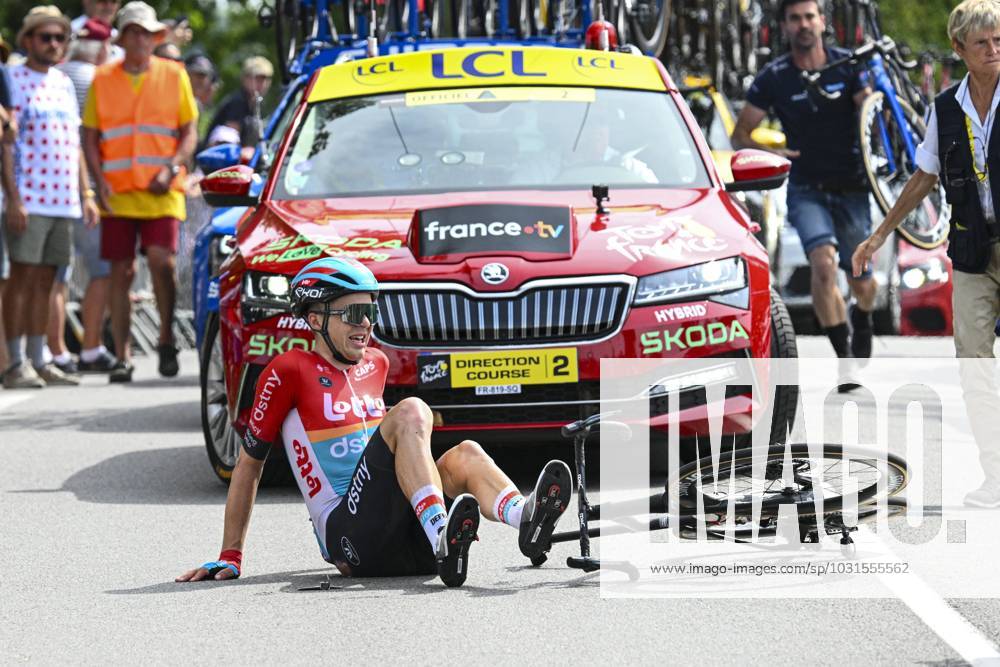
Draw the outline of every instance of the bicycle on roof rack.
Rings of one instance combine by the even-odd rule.
[[[829,63],[820,70],[803,72],[802,77],[809,91],[830,99],[840,98],[841,91],[828,91],[820,82],[825,71],[847,64],[862,65],[870,77],[870,82],[875,92],[866,99],[860,108],[858,129],[862,160],[872,193],[883,214],[889,211],[912,174],[917,170],[916,150],[926,131],[923,116],[927,103],[920,90],[904,73],[919,67],[919,62],[904,60],[896,43],[881,32],[877,15],[877,4],[872,0],[850,0],[863,15],[865,24],[873,39],[852,51],[847,57]],[[932,249],[944,243],[948,236],[950,209],[944,195],[943,186],[939,185],[907,218],[896,231],[908,241],[921,248]]]
[[[595,5],[589,0],[407,0],[276,0],[273,9],[268,5],[262,7],[259,16],[262,25],[275,28],[279,68],[286,82],[305,71],[305,64],[318,53],[335,48],[363,48],[369,36],[378,37],[380,54],[420,48],[478,43],[492,44],[502,40],[563,46],[581,46],[585,33],[595,16],[602,15],[616,27],[619,44],[633,42],[648,55],[659,56],[665,48],[671,0],[601,0]]]
[[[681,539],[698,539],[700,524],[707,539],[744,543],[777,535],[780,507],[793,504],[797,512],[800,543],[818,543],[821,535],[840,535],[841,550],[845,557],[853,557],[857,549],[851,536],[861,524],[875,521],[883,509],[889,517],[904,514],[908,505],[899,495],[909,481],[908,466],[901,457],[860,448],[826,444],[818,449],[805,444],[773,445],[760,452],[747,447],[724,452],[716,462],[711,455],[684,464],[668,480],[664,490],[643,498],[594,504],[590,502],[587,486],[586,443],[597,427],[610,426],[609,440],[629,429],[627,425],[609,420],[610,412],[567,424],[562,429],[563,436],[574,440],[574,463],[576,479],[578,529],[553,534],[543,553],[531,560],[536,567],[545,562],[553,543],[579,542],[580,555],[567,557],[567,566],[589,572],[604,568],[626,572],[632,580],[639,576],[634,564],[599,560],[591,555],[591,539],[627,533],[643,528],[653,531],[678,527]],[[590,525],[601,520],[602,508],[620,515],[626,513],[635,518],[648,516],[648,523],[604,527]],[[848,512],[844,505],[848,478],[857,482],[856,522],[845,521]],[[679,497],[679,506],[674,513],[667,512],[671,485]],[[817,516],[814,503],[817,496],[823,497],[823,513]],[[732,531],[726,526],[730,513],[734,519]],[[760,504],[760,515],[753,515],[755,502]]]

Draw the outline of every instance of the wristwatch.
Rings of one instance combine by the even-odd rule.
[[[182,168],[179,165],[175,164],[170,164],[169,167],[172,176],[177,176]]]

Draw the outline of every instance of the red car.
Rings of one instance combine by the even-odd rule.
[[[901,335],[951,336],[953,332],[952,303],[952,264],[947,255],[947,245],[941,245],[931,250],[921,249],[901,239],[899,243],[898,263],[900,272]]]
[[[794,335],[785,310],[771,289],[767,253],[753,237],[754,225],[726,191],[777,188],[787,175],[788,162],[768,153],[742,150],[732,157],[735,182],[724,186],[714,168],[711,153],[683,99],[659,61],[643,56],[559,48],[490,46],[398,54],[328,66],[314,75],[276,156],[260,198],[249,198],[250,168],[234,167],[212,174],[201,184],[211,204],[255,206],[237,229],[237,248],[224,266],[220,284],[220,339],[225,371],[220,380],[232,420],[244,419],[258,375],[273,354],[312,343],[304,323],[288,313],[288,283],[302,265],[322,254],[353,257],[368,264],[383,285],[374,340],[393,363],[384,396],[388,405],[414,394],[433,407],[437,439],[453,440],[468,434],[485,443],[533,442],[556,433],[559,426],[598,411],[600,359],[630,357],[714,357],[722,359],[795,355]],[[725,432],[742,433],[750,429],[751,397],[731,387],[725,406]],[[231,434],[208,447],[216,471],[224,479],[233,465],[238,441]],[[704,397],[691,396],[678,416],[684,435],[705,424]],[[789,415],[795,400],[781,393],[774,404]]]

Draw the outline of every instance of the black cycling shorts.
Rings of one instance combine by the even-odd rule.
[[[327,550],[331,561],[346,575],[365,577],[436,574],[436,560],[430,544],[408,499],[400,488],[396,477],[394,455],[377,429],[366,447],[352,476],[351,484],[341,502],[328,518],[326,530]]]

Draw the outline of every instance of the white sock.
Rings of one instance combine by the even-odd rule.
[[[520,526],[522,514],[525,504],[525,499],[515,486],[509,485],[500,492],[493,504],[493,516],[499,521],[516,528]]]
[[[65,352],[60,354],[53,357],[53,361],[58,364],[64,364],[72,360],[71,355],[67,352]]]
[[[447,515],[445,508],[442,491],[435,485],[431,484],[420,488],[412,495],[410,502],[433,549],[437,548],[439,532],[445,527]]]
[[[81,350],[80,356],[80,360],[87,363],[95,362],[103,353],[107,351],[105,346],[103,344],[97,347]]]

